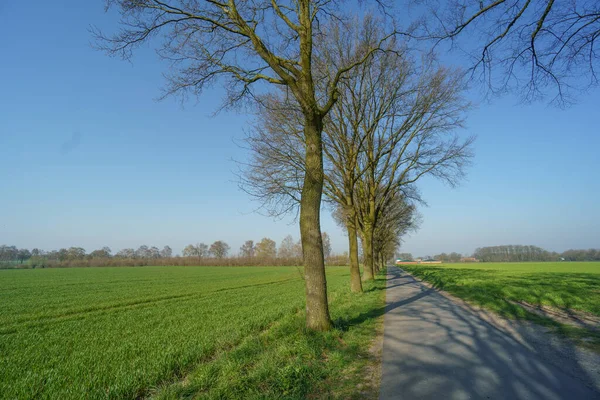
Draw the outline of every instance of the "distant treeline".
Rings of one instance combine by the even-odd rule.
[[[483,262],[515,262],[538,261],[600,261],[600,249],[576,250],[568,250],[562,253],[551,252],[536,246],[528,245],[502,245],[500,246],[494,246],[477,248],[472,256]]]
[[[73,247],[50,251],[22,249],[12,246],[0,245],[0,268],[42,268],[67,267],[147,266],[153,265],[180,266],[293,266],[302,265],[301,245],[288,235],[277,248],[275,241],[265,237],[256,244],[251,240],[246,241],[236,255],[229,256],[230,246],[223,241],[217,241],[209,246],[202,243],[186,246],[181,255],[173,255],[172,249],[166,245],[162,249],[152,246],[141,245],[138,249],[127,248],[119,251],[113,255],[111,249],[106,247],[87,253],[82,247]],[[518,245],[504,245],[477,248],[471,258],[456,252],[438,254],[432,257],[427,256],[422,259],[433,259],[445,262],[479,261],[484,262],[570,261],[600,261],[600,249],[576,250],[568,250],[561,253],[551,252],[536,246]],[[325,232],[323,236],[326,265],[348,265],[348,253],[332,254],[328,236]],[[406,260],[414,260],[411,253],[401,253],[396,257]]]
[[[568,250],[561,253],[555,252],[551,252],[539,247],[531,245],[502,245],[477,248],[473,255],[465,255],[454,252],[437,254],[433,256],[424,256],[418,258],[424,260],[431,259],[441,261],[445,263],[462,262],[471,262],[475,261],[484,262],[516,262],[539,261],[600,261],[600,249],[576,250]],[[399,253],[396,257],[405,261],[411,261],[415,259],[411,253]]]
[[[51,260],[44,258],[33,258],[21,264],[17,262],[0,263],[0,267],[5,268],[61,268],[84,267],[132,267],[155,266],[220,266],[224,267],[233,266],[302,266],[302,259],[294,258],[269,258],[267,259],[255,257],[248,258],[240,256],[219,258],[210,257],[204,258],[175,256],[170,258],[120,258],[116,257],[106,258],[82,259],[68,260]],[[348,265],[348,257],[343,255],[336,255],[329,258],[326,264],[331,266],[344,265]]]
[[[119,251],[113,255],[109,246],[87,253],[85,249],[78,247],[63,248],[58,250],[46,251],[35,248],[31,250],[27,249],[19,249],[15,246],[0,245],[0,268],[43,268],[66,267],[146,266],[155,265],[178,266],[293,266],[302,265],[302,256],[301,245],[288,235],[277,248],[275,241],[268,238],[264,238],[256,244],[251,240],[246,241],[240,249],[237,255],[229,256],[230,246],[222,240],[216,241],[210,246],[203,243],[186,246],[181,255],[174,255],[170,246],[165,246],[161,249],[154,246],[141,245],[138,249],[127,248]],[[326,262],[329,265],[348,265],[348,257],[346,253],[340,255],[332,254],[328,235],[323,232],[323,238]]]

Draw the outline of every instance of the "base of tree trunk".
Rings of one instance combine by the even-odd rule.
[[[313,331],[318,331],[320,332],[327,331],[333,328],[333,324],[332,324],[327,315],[327,318],[321,317],[317,318],[313,320],[307,318],[306,324],[306,328]]]

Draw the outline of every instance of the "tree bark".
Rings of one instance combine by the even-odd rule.
[[[305,165],[305,173],[300,205],[300,224],[302,247],[304,262],[304,268],[306,299],[306,325],[308,329],[322,331],[330,329],[332,325],[328,308],[327,289],[321,231],[320,230],[320,210],[324,178],[322,140],[322,118],[317,115],[307,115],[305,119],[304,133],[306,142]]]
[[[363,247],[364,263],[364,267],[363,280],[374,280],[373,254],[373,231],[372,226],[366,223],[363,235]]]
[[[352,209],[348,211],[352,214],[348,214],[346,224],[349,242],[349,255],[350,267],[351,289],[352,292],[358,293],[363,291],[360,273],[358,254],[358,242],[356,226],[356,218],[354,214],[355,211]]]

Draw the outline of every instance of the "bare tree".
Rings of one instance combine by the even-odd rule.
[[[155,258],[160,258],[160,251],[156,246],[152,246],[149,250],[149,257],[152,258],[157,259]]]
[[[302,259],[303,257],[303,252],[301,239],[300,238],[296,244],[295,243],[294,250],[294,256],[299,259]]]
[[[18,250],[16,246],[11,246],[4,245],[0,246],[0,261],[7,262],[13,261],[17,260],[18,252]]]
[[[257,258],[267,259],[271,259],[276,257],[277,253],[276,242],[269,238],[264,237],[261,241],[256,244],[255,249],[255,253]]]
[[[243,257],[250,258],[254,257],[255,253],[255,249],[253,240],[248,240],[244,242],[244,243],[240,248],[240,255]]]
[[[349,20],[337,2],[326,0],[250,0],[246,1],[156,0],[139,1],[123,0],[107,0],[107,6],[117,5],[122,18],[122,28],[116,35],[108,36],[95,29],[94,33],[98,39],[98,46],[110,54],[130,58],[133,50],[145,42],[161,34],[164,40],[158,51],[159,55],[172,63],[165,95],[187,93],[199,95],[205,87],[219,80],[224,83],[228,93],[225,105],[233,105],[244,99],[256,100],[256,83],[283,88],[286,94],[294,98],[301,110],[303,118],[303,142],[305,147],[304,174],[300,204],[300,226],[305,268],[307,327],[316,330],[328,330],[331,326],[327,298],[327,290],[320,230],[320,209],[323,186],[322,132],[324,119],[337,100],[339,83],[349,71],[366,61],[393,33],[366,46],[354,47],[348,63],[340,64],[328,63],[325,76],[316,76],[313,61],[318,57],[316,44],[325,38],[332,26],[348,24]],[[317,91],[317,85],[323,87],[324,91]]]
[[[278,252],[277,254],[279,258],[283,258],[290,259],[296,257],[295,250],[295,243],[293,238],[291,235],[287,235],[282,241],[279,247]]]
[[[327,232],[322,232],[323,249],[325,258],[327,261],[331,255],[332,250],[330,238]]]
[[[42,256],[46,253],[42,250],[37,248],[33,248],[31,251],[32,256],[35,257]],[[2,259],[2,248],[6,246],[0,246],[0,262]],[[110,253],[110,248],[109,250],[109,255]]]
[[[135,256],[138,258],[149,258],[150,256],[150,250],[148,246],[146,245],[141,245],[135,252]]]
[[[213,257],[218,258],[222,258],[226,257],[230,249],[229,245],[223,241],[219,240],[220,241],[215,241],[210,247],[209,252]]]
[[[191,244],[189,245],[188,245],[183,249],[182,254],[183,257],[198,257],[198,252],[196,246],[195,246]]]
[[[163,247],[163,248],[160,252],[160,257],[163,258],[171,258],[173,253],[169,245]]]
[[[464,87],[461,72],[437,66],[430,60],[417,69],[415,65],[401,69],[397,68],[396,54],[383,54],[377,67],[368,72],[368,79],[382,89],[373,106],[366,109],[364,120],[364,150],[360,154],[359,163],[365,170],[357,184],[356,197],[359,227],[361,231],[365,263],[364,279],[373,279],[373,236],[379,219],[383,214],[384,206],[390,197],[400,191],[404,198],[420,201],[420,196],[414,185],[424,176],[433,176],[451,185],[459,183],[472,156],[471,149],[473,137],[462,140],[453,132],[462,126],[463,118],[470,105],[461,97]]]
[[[109,258],[111,255],[111,249],[105,246],[101,249],[95,250],[91,252],[88,256],[90,258]]]
[[[420,219],[415,206],[403,196],[402,192],[391,192],[388,199],[383,204],[383,209],[375,230],[373,234],[374,269],[377,273],[380,268],[385,267],[387,261],[391,259],[400,247],[403,236],[410,231],[415,231],[418,227]]]
[[[203,243],[199,243],[196,245],[191,245],[193,244],[188,245],[184,248],[182,253],[183,257],[196,257],[200,259],[205,258],[207,257],[209,253],[209,249],[207,245]]]
[[[120,251],[116,253],[115,257],[120,258],[135,258],[136,254],[135,250],[131,248],[124,248],[126,249],[121,249]]]
[[[27,249],[19,249],[17,253],[17,258],[20,264],[22,264],[32,256],[31,252]]]
[[[83,259],[86,255],[86,250],[80,247],[70,247],[67,251],[67,258],[71,260],[78,260]]]
[[[203,243],[199,243],[196,245],[196,249],[197,255],[199,258],[204,258],[208,257],[209,253],[209,246]]]

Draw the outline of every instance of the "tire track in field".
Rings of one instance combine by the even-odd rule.
[[[210,297],[216,294],[224,292],[286,283],[292,281],[299,281],[299,278],[287,278],[289,279],[279,280],[261,283],[222,288],[207,292],[164,296],[156,298],[135,300],[121,303],[90,307],[83,309],[69,311],[58,315],[43,315],[26,318],[0,328],[0,335],[13,334],[24,328],[30,328],[79,319],[84,319],[93,315],[99,315],[139,308],[147,307],[175,300],[201,298]]]

